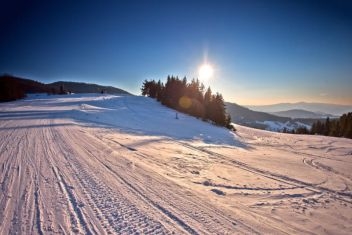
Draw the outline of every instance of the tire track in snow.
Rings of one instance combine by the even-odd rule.
[[[270,179],[293,186],[292,189],[297,188],[303,188],[307,189],[305,186],[300,184],[294,179],[291,181],[286,179],[286,176],[281,177],[277,177],[276,174],[252,167],[246,164],[236,160],[229,160],[227,156],[208,150],[204,149],[200,147],[196,147],[178,140],[174,140],[184,147],[204,153],[215,160],[225,161],[241,169],[252,173],[257,174]],[[274,226],[272,222],[275,221],[275,222],[284,223],[284,222],[274,217],[268,217],[268,215],[258,211],[254,212],[245,206],[238,205],[241,210],[247,212],[247,214],[253,216],[256,220],[261,221],[261,223],[273,228],[283,234],[289,234],[293,231],[305,234],[315,234],[296,226],[286,223],[285,222],[286,231],[281,228]],[[320,191],[313,189],[308,190],[312,192],[307,195],[312,196],[322,193]]]
[[[5,127],[4,136],[6,137],[4,141],[1,141],[2,144],[0,148],[2,165],[1,172],[1,192],[0,205],[3,211],[0,215],[0,233],[3,234],[9,233],[13,234],[25,231],[29,233],[34,233],[43,234],[40,223],[39,188],[35,165],[32,160],[37,156],[35,148],[30,149],[29,147],[35,142],[31,136],[32,132],[26,128],[17,127],[12,125],[12,121],[7,121],[1,127]]]
[[[43,235],[44,234],[42,230],[41,221],[41,214],[39,202],[39,187],[37,183],[36,182],[34,194],[35,208],[36,220],[35,220],[38,232],[39,235]],[[35,181],[37,182],[37,178]]]
[[[6,227],[11,226],[10,232],[20,232],[20,213],[16,209],[22,210],[22,207],[19,207],[13,203],[17,198],[20,195],[19,188],[17,187],[21,179],[20,170],[21,160],[19,156],[20,151],[26,136],[26,134],[16,129],[8,129],[9,124],[13,123],[10,121],[3,125],[6,130],[3,135],[1,135],[0,160],[2,161],[1,182],[0,207],[1,212],[0,217],[0,233],[7,233],[4,230]],[[14,146],[12,145],[12,141],[16,141],[18,145]],[[18,201],[22,202],[21,197]]]
[[[142,193],[135,187],[133,185],[123,178],[109,166],[106,164],[103,165],[121,180],[129,187],[134,191],[140,196],[142,197],[160,211],[172,220],[176,222],[178,224],[186,231],[191,234],[198,234],[194,229],[181,219],[175,215],[170,211],[163,207],[159,204],[154,202],[154,201],[147,197]]]
[[[40,149],[42,154],[46,156],[45,158],[40,158],[40,167],[37,171],[40,176],[48,182],[53,181],[53,184],[51,188],[44,188],[46,192],[46,200],[53,200],[52,202],[56,204],[56,206],[60,208],[60,212],[65,214],[53,213],[47,205],[48,201],[45,202],[44,209],[48,210],[45,215],[51,218],[45,219],[46,227],[46,231],[53,232],[55,229],[61,232],[68,232],[90,234],[98,234],[94,227],[90,225],[78,203],[77,195],[75,193],[72,186],[69,185],[63,174],[70,175],[66,168],[62,153],[58,147],[58,144],[53,144],[53,141],[57,142],[61,140],[57,138],[57,130],[52,120],[46,120],[45,125],[49,127],[41,130],[38,134],[42,136],[41,148]],[[48,195],[52,193],[53,189],[56,196]],[[58,223],[59,221],[64,223],[62,224]],[[40,171],[44,170],[44,174]],[[59,219],[55,217],[59,215]]]
[[[128,185],[140,195],[144,199],[149,201],[162,212],[167,208],[166,213],[174,210],[172,217],[182,211],[179,220],[184,221],[189,221],[187,226],[193,229],[193,227],[200,228],[199,224],[204,229],[199,231],[199,233],[222,234],[232,233],[234,231],[250,231],[251,234],[257,234],[258,232],[240,221],[224,216],[223,212],[219,211],[202,200],[200,207],[199,201],[193,201],[192,197],[185,199],[185,194],[180,193],[175,189],[168,191],[165,182],[164,184],[165,178],[161,179],[163,181],[158,181],[158,178],[151,178],[152,172],[144,172],[141,170],[138,175],[142,174],[142,179],[150,178],[155,183],[148,182],[149,187],[143,187],[136,185],[131,185],[130,182],[139,182],[136,174],[132,174],[123,170],[119,164],[115,166],[119,169],[114,170],[110,167],[115,165],[107,159],[103,162],[101,161],[103,165],[113,171],[115,175]],[[102,139],[111,141],[123,148],[138,156],[148,159],[152,159],[152,157],[135,149],[114,140],[107,138]],[[162,191],[153,187],[153,185],[163,185]],[[110,166],[106,164],[106,162],[110,163]]]
[[[65,153],[64,157],[65,157],[74,175],[78,180],[80,185],[82,186],[85,196],[89,202],[94,211],[98,212],[98,218],[102,225],[108,232],[112,232],[134,234],[142,233],[145,234],[167,234],[169,233],[161,223],[146,215],[141,211],[127,198],[117,190],[113,190],[106,185],[97,177],[86,168],[76,156],[81,156],[88,149],[83,150],[82,145],[78,146],[79,145],[72,146],[75,142],[68,134],[68,129],[64,132],[60,134],[60,144],[61,151]],[[87,154],[86,157],[90,157]]]
[[[249,231],[254,234],[258,233],[252,228],[247,226],[241,222],[226,216],[220,211],[206,202],[203,201],[195,195],[188,197],[189,192],[182,189],[177,185],[154,172],[147,171],[143,168],[133,166],[133,172],[129,171],[129,166],[126,170],[126,163],[130,161],[128,156],[143,154],[137,150],[128,146],[115,141],[113,146],[107,145],[107,141],[111,140],[95,134],[90,137],[98,140],[89,141],[93,148],[95,142],[100,141],[96,147],[104,145],[107,152],[104,156],[96,157],[96,152],[91,155],[106,168],[109,168],[120,181],[129,188],[125,191],[133,191],[141,200],[145,201],[165,216],[174,221],[174,223],[183,226],[184,231],[190,234],[193,229],[196,233],[207,234],[222,234],[231,233],[234,231],[241,231],[245,233]],[[121,156],[118,157],[117,161],[111,162],[111,157],[108,157],[109,153],[114,151],[121,152]],[[79,142],[83,145],[85,143]]]
[[[93,189],[91,190],[87,190],[87,192],[90,197],[93,204],[92,206],[99,212],[99,217],[104,217],[113,231],[120,233],[126,232],[130,234],[133,233],[133,234],[138,233],[138,230],[144,234],[163,234],[168,233],[159,222],[155,221],[148,217],[143,215],[141,211],[140,211],[128,201],[129,200],[117,192],[112,190],[101,182],[94,176],[89,176],[88,172],[82,169],[83,176],[80,180],[82,184],[87,189]]]
[[[350,177],[344,175],[330,167],[318,162],[317,159],[310,159],[304,158],[303,161],[304,164],[314,169],[324,172],[329,175],[334,175],[338,177],[343,183],[345,188],[343,190],[339,191],[336,193],[343,196],[352,197],[352,194],[348,185],[352,183],[350,182],[352,181]],[[326,183],[328,181],[327,179],[320,184],[319,185]],[[346,201],[351,203],[352,203],[352,201]]]
[[[73,232],[78,232],[82,229],[86,234],[90,235],[94,233],[88,228],[87,223],[81,210],[79,207],[76,197],[72,191],[72,187],[68,185],[64,178],[60,175],[59,170],[55,167],[52,168],[52,169],[60,187],[62,191],[66,196],[70,206],[71,210],[75,214],[70,215],[72,223],[77,227],[73,228]]]
[[[304,158],[303,161],[303,163],[315,169],[326,172],[335,174],[344,179],[348,181],[352,181],[352,179],[349,177],[337,171],[333,168],[329,166],[327,166],[317,161],[319,159],[312,159]]]
[[[304,188],[307,190],[320,194],[323,192],[329,193],[333,195],[335,199],[352,204],[352,194],[348,192],[341,192],[329,189],[325,187],[319,186],[321,183],[317,184],[313,184],[298,180],[291,177],[271,172],[254,167],[240,161],[232,159],[230,160],[224,155],[208,150],[199,147],[195,147],[189,144],[179,141],[178,142],[182,145],[191,149],[199,151],[210,155],[215,156],[230,163],[235,166],[243,170],[249,171],[249,172],[263,176],[267,178],[271,179],[288,184],[299,187]]]

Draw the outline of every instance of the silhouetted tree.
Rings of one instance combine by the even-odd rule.
[[[210,106],[212,99],[212,92],[210,87],[208,87],[208,88],[204,95],[204,108],[205,112],[204,113],[204,117],[202,118],[206,119],[209,119],[211,114]]]
[[[308,129],[305,127],[301,126],[299,127],[295,130],[295,134],[309,134],[310,133]]]
[[[224,126],[230,129],[234,129],[231,124],[231,120],[230,115],[227,115],[222,95],[218,93],[214,96],[209,86],[204,95],[204,85],[197,79],[192,79],[190,83],[185,76],[182,80],[175,76],[168,76],[165,85],[160,81],[156,82],[153,80],[145,80],[142,85],[141,91],[144,96],[155,98],[164,105],[182,112],[189,114],[198,118],[203,118],[203,120],[209,120],[220,126]]]
[[[20,99],[25,97],[25,93],[23,88],[22,88],[17,80],[13,79],[12,78],[10,75],[4,75],[0,77],[0,102],[9,101]]]
[[[323,134],[327,136],[330,134],[330,121],[329,117],[327,117],[325,123]]]
[[[51,90],[51,94],[57,94],[57,92],[55,88],[53,87],[49,90]]]
[[[66,90],[65,92],[64,87],[63,85],[60,85],[60,89],[59,94],[62,94],[60,95],[65,94],[66,94]]]
[[[208,110],[209,112],[209,119],[215,123],[215,124],[223,126],[226,126],[226,112],[223,98],[221,94],[217,93],[215,94],[217,95],[212,95]]]
[[[348,114],[343,114],[340,118],[331,120],[328,116],[324,123],[320,121],[313,123],[311,129],[310,134],[316,134],[330,136],[341,137],[352,138],[352,113],[346,113]]]

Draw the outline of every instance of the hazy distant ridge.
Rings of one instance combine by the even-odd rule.
[[[318,112],[313,112],[301,109],[294,109],[290,110],[277,112],[271,113],[277,116],[283,117],[296,118],[324,118],[328,117],[333,118],[337,118],[337,116],[325,113],[320,113],[322,112],[316,113]]]
[[[315,103],[300,102],[296,103],[281,103],[270,105],[255,105],[245,106],[253,110],[258,111],[272,113],[285,111],[297,109],[313,112],[318,113],[332,114],[333,115],[340,116],[345,113],[351,112],[352,110],[352,105],[340,105],[336,104],[320,103]]]
[[[256,128],[269,130],[274,131],[281,131],[285,128],[289,130],[295,129],[302,126],[306,127],[309,129],[312,124],[321,118],[302,118],[286,117],[282,117],[264,112],[249,110],[251,109],[238,105],[238,104],[226,102],[226,111],[230,114],[231,118],[234,123],[247,126]]]

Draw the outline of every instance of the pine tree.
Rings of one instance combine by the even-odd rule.
[[[346,113],[348,114],[344,114],[338,119],[331,120],[328,116],[324,123],[320,121],[318,121],[312,124],[312,128],[311,129],[310,134],[318,134],[322,135],[339,137],[352,138],[352,113]]]
[[[13,79],[8,75],[2,75],[4,76],[0,76],[0,102],[6,101],[10,101],[23,98],[25,97],[25,93],[24,90],[17,81]]]
[[[218,125],[225,126],[226,124],[226,114],[225,107],[222,95],[218,93],[215,94],[217,95],[213,95],[209,106],[209,113],[210,117],[209,117],[214,123]]]
[[[231,124],[231,117],[226,112],[223,98],[221,94],[217,93],[213,96],[210,86],[204,94],[204,85],[197,79],[193,79],[188,84],[186,76],[181,80],[177,77],[168,75],[165,85],[159,80],[158,82],[145,80],[142,85],[141,91],[142,95],[157,99],[159,101],[164,105],[182,112],[187,113],[198,118],[202,118],[205,120],[211,120],[216,124],[234,130],[233,126]]]
[[[159,80],[157,84],[157,100],[160,102],[163,98],[164,91],[164,87],[163,83]]]
[[[329,117],[327,117],[325,123],[323,134],[326,136],[328,136],[330,133],[330,121]]]
[[[208,88],[204,95],[204,108],[205,112],[204,113],[204,117],[202,118],[206,119],[210,119],[211,112],[210,107],[211,102],[212,98],[212,92],[209,86]]]

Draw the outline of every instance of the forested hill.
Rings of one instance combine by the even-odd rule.
[[[112,94],[129,94],[128,92],[121,89],[109,86],[103,86],[95,84],[80,83],[74,82],[55,82],[50,84],[46,84],[36,81],[29,79],[17,77],[10,75],[5,74],[0,76],[0,102],[10,101],[23,98],[29,93],[37,93],[60,94],[65,94],[70,92],[75,93],[100,93],[102,92]]]
[[[231,119],[234,123],[251,127],[256,128],[282,132],[286,129],[291,131],[299,127],[303,126],[307,128],[311,126],[315,122],[319,120],[323,120],[324,119],[312,118],[298,118],[282,117],[263,112],[255,111],[252,110],[234,103],[225,102],[227,113],[231,115]]]
[[[27,79],[16,77],[9,75],[3,75],[1,76],[0,77],[0,102],[9,101],[24,98],[26,93],[46,93],[50,92],[50,88],[46,85],[42,83],[28,79]]]
[[[264,112],[254,111],[247,108],[234,103],[226,102],[226,108],[227,112],[231,115],[232,121],[239,124],[244,124],[244,122],[248,122],[265,121],[269,120],[273,121],[286,122],[291,120],[291,118],[285,117],[281,117],[267,113]]]
[[[53,82],[55,83],[46,84],[49,86],[56,89],[56,90],[60,90],[61,85],[64,89],[73,93],[99,93],[103,91],[104,93],[115,94],[131,94],[126,91],[121,89],[110,86],[105,86],[94,84],[85,83],[71,82],[63,81]]]

